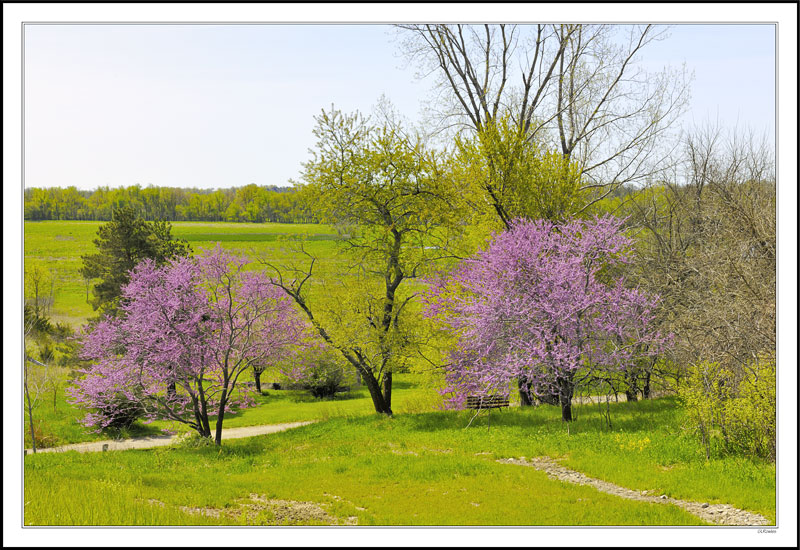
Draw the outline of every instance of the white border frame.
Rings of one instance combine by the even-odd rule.
[[[4,445],[3,477],[10,489],[3,493],[3,545],[136,546],[169,544],[205,546],[254,545],[382,546],[403,544],[410,546],[539,546],[571,545],[598,546],[795,546],[798,540],[795,520],[797,509],[797,308],[797,5],[792,3],[708,4],[495,4],[30,4],[3,4],[4,120],[3,257],[4,261],[3,296],[8,298],[3,309]],[[20,374],[13,366],[21,363],[21,333],[19,299],[21,285],[22,205],[21,162],[21,31],[23,22],[157,22],[392,23],[404,21],[460,22],[544,21],[561,22],[578,20],[582,22],[737,23],[778,23],[777,112],[776,128],[778,153],[778,274],[779,452],[778,530],[773,534],[764,534],[753,528],[645,528],[648,532],[626,528],[511,528],[489,529],[444,528],[394,529],[390,536],[383,528],[332,529],[272,528],[265,530],[238,529],[142,528],[129,537],[102,529],[71,528],[23,529],[18,489],[23,456],[17,452],[21,417]]]

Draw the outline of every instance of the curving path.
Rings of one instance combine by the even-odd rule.
[[[37,453],[74,451],[81,452],[95,452],[150,448],[169,445],[177,440],[181,435],[157,435],[121,440],[106,440],[72,444],[57,447],[37,449]],[[241,438],[274,433],[310,424],[314,421],[304,421],[278,424],[222,429],[222,440]],[[26,449],[26,454],[32,453],[32,449]]]
[[[665,495],[655,496],[645,491],[639,492],[602,480],[590,477],[580,472],[566,468],[550,457],[543,456],[529,459],[524,457],[501,459],[497,462],[533,467],[538,470],[546,472],[550,478],[579,485],[589,485],[602,492],[614,495],[625,499],[662,504],[673,504],[706,521],[713,524],[736,526],[753,526],[774,525],[766,518],[758,514],[736,508],[728,504],[713,504],[688,501],[672,498]]]

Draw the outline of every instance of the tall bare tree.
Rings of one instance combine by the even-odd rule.
[[[583,210],[625,183],[644,181],[663,167],[667,132],[686,107],[689,88],[685,70],[666,70],[656,73],[646,72],[639,63],[641,52],[650,44],[666,37],[666,30],[647,25],[443,25],[397,25],[404,37],[401,46],[408,59],[421,67],[420,76],[436,75],[437,93],[432,114],[442,129],[480,133],[488,126],[505,117],[511,118],[527,140],[537,140],[578,164],[584,180],[583,189],[592,193]],[[502,219],[504,205],[493,204]],[[499,200],[488,193],[494,203]]]
[[[48,376],[49,372],[46,365],[29,356],[26,345],[25,356],[23,362],[23,387],[25,400],[26,410],[28,417],[29,429],[33,452],[37,453],[34,412],[38,403],[40,395],[49,382]],[[24,330],[24,337],[26,341],[36,332],[36,324],[34,319],[29,319],[25,321]],[[40,367],[38,370],[32,367]]]
[[[647,190],[637,193],[628,206],[633,226],[640,228],[641,245],[639,269],[642,284],[659,293],[665,301],[661,320],[665,329],[675,332],[678,363],[689,364],[707,360],[745,369],[760,353],[774,356],[776,343],[776,189],[773,150],[752,135],[735,134],[727,138],[719,127],[705,127],[684,139],[683,160],[670,178]]]

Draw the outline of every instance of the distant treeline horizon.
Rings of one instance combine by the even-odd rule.
[[[109,221],[114,209],[126,206],[134,207],[146,220],[187,221],[202,221],[300,223],[318,223],[318,219],[294,187],[262,186],[251,184],[240,187],[213,189],[186,188],[149,185],[145,187],[138,184],[114,188],[102,186],[94,190],[80,190],[75,187],[26,188],[24,192],[24,219],[32,221],[46,220]]]

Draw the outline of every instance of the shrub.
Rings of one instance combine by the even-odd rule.
[[[294,366],[290,369],[281,369],[282,374],[289,380],[287,387],[291,389],[301,389],[309,391],[316,398],[324,398],[334,396],[336,392],[340,391],[346,381],[346,368],[335,351],[326,347],[313,346],[298,353]]]
[[[47,364],[52,364],[55,358],[55,350],[50,340],[46,338],[37,341],[39,359],[42,363]]]
[[[106,416],[108,420],[105,426],[106,428],[121,429],[127,429],[136,421],[144,417],[145,413],[143,406],[140,402],[129,398],[122,393],[118,393],[109,403],[107,407],[102,410],[102,414]]]
[[[34,420],[33,430],[37,449],[47,448],[56,446],[59,442],[59,438],[55,435],[47,431],[46,425],[41,420]],[[28,419],[25,420],[24,444],[26,448],[32,447],[32,443],[28,425]]]
[[[711,362],[703,362],[689,368],[686,379],[679,392],[685,405],[692,427],[699,434],[707,459],[718,450],[724,453],[754,456],[775,460],[776,426],[776,375],[774,358],[761,357],[742,368],[735,368]]]
[[[134,422],[145,417],[146,412],[141,400],[132,395],[128,396],[122,390],[112,393],[99,392],[84,399],[83,406],[88,412],[86,417],[79,422],[87,427],[95,427],[98,433],[107,429],[121,430],[129,428]],[[72,385],[67,391],[72,397],[69,403],[76,404],[75,397],[78,392],[77,385]],[[79,379],[76,384],[81,382]]]
[[[193,449],[213,446],[215,442],[211,438],[202,436],[195,432],[186,432],[186,433],[179,435],[175,440],[173,444],[179,448]]]
[[[328,363],[321,363],[309,370],[309,376],[305,383],[305,387],[314,397],[319,398],[332,397],[340,388],[344,379],[344,372],[337,365]]]

